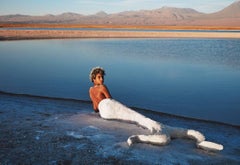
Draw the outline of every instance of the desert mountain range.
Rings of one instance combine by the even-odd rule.
[[[38,23],[69,24],[88,24],[111,25],[165,25],[176,26],[180,25],[203,26],[240,26],[240,1],[237,1],[223,9],[217,12],[209,14],[199,12],[193,9],[187,8],[161,7],[163,8],[151,10],[128,11],[112,14],[108,14],[103,11],[97,13],[93,15],[85,15],[74,13],[65,13],[58,15],[31,16],[27,15],[19,15],[21,14],[13,15],[6,15],[0,16],[0,23]]]

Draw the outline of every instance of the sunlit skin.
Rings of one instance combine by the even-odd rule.
[[[99,73],[97,74],[95,79],[93,79],[93,82],[94,86],[89,89],[89,94],[93,104],[93,109],[96,111],[94,112],[98,112],[98,105],[100,101],[106,98],[111,98],[111,96],[107,88],[104,84],[104,77]]]

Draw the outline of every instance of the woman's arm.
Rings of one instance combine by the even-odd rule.
[[[112,98],[110,93],[108,89],[105,85],[102,85],[102,93],[104,94],[105,98]]]

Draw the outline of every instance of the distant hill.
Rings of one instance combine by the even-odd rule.
[[[74,13],[65,13],[58,15],[31,16],[25,15],[8,15],[0,16],[0,23],[43,23],[66,24],[86,24],[123,25],[175,25],[173,26],[182,25],[188,25],[217,26],[240,26],[240,1],[236,1],[227,7],[222,10],[215,13],[208,14],[202,13],[192,9],[187,8],[183,8],[163,7],[158,9],[152,10],[127,11],[114,14],[108,14],[103,11],[101,11],[93,15],[85,15]]]
[[[207,25],[224,26],[240,26],[240,1],[236,1],[227,7],[217,12],[209,14],[204,14],[200,16],[195,18],[194,21],[191,22],[191,24],[196,25]]]
[[[240,16],[240,1],[237,1],[235,2],[229,6],[220,11],[213,14],[208,15],[211,17],[220,18],[239,18]]]

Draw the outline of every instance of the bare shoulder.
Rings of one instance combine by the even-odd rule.
[[[105,85],[102,85],[101,88],[101,90],[105,96],[105,98],[111,98],[111,95],[109,91]]]
[[[104,84],[100,86],[101,89],[106,90],[107,90],[107,86],[105,86]]]
[[[89,90],[90,93],[93,89],[93,87],[90,87]]]

